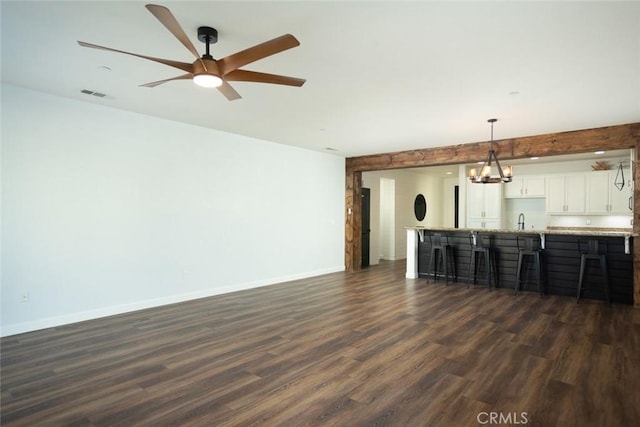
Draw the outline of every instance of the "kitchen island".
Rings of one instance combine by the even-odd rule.
[[[518,249],[517,243],[518,237],[539,237],[543,246],[543,277],[545,293],[576,297],[580,267],[580,242],[596,239],[602,243],[607,252],[608,273],[609,281],[612,291],[612,298],[615,303],[633,304],[633,233],[629,230],[577,229],[513,230],[499,229],[440,228],[406,227],[407,235],[407,278],[429,278],[430,246],[429,235],[436,232],[445,234],[453,248],[457,278],[461,282],[470,282],[469,267],[471,250],[470,237],[472,233],[490,237],[496,260],[498,283],[498,287],[514,289],[517,271]],[[606,299],[600,283],[600,270],[597,262],[589,262],[585,271],[585,287],[583,298],[590,299]],[[522,289],[526,291],[537,291],[537,287],[530,274]]]

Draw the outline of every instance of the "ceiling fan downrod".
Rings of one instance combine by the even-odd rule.
[[[204,59],[213,59],[210,54],[210,44],[216,43],[218,39],[218,33],[216,29],[209,27],[204,26],[198,28],[198,40],[204,43],[206,47],[206,53],[201,57]]]

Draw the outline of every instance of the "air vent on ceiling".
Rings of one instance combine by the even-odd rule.
[[[101,98],[106,97],[106,94],[98,92],[90,91],[92,90],[83,89],[82,91],[81,89],[81,93],[88,95],[96,96]]]

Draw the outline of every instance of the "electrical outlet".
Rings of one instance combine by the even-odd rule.
[[[22,293],[21,300],[22,303],[28,303],[29,301],[29,291]]]

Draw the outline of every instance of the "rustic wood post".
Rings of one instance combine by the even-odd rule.
[[[362,172],[353,170],[349,165],[349,162],[347,158],[345,197],[346,195],[345,206],[345,270],[350,271],[360,270],[361,266],[361,204]]]

